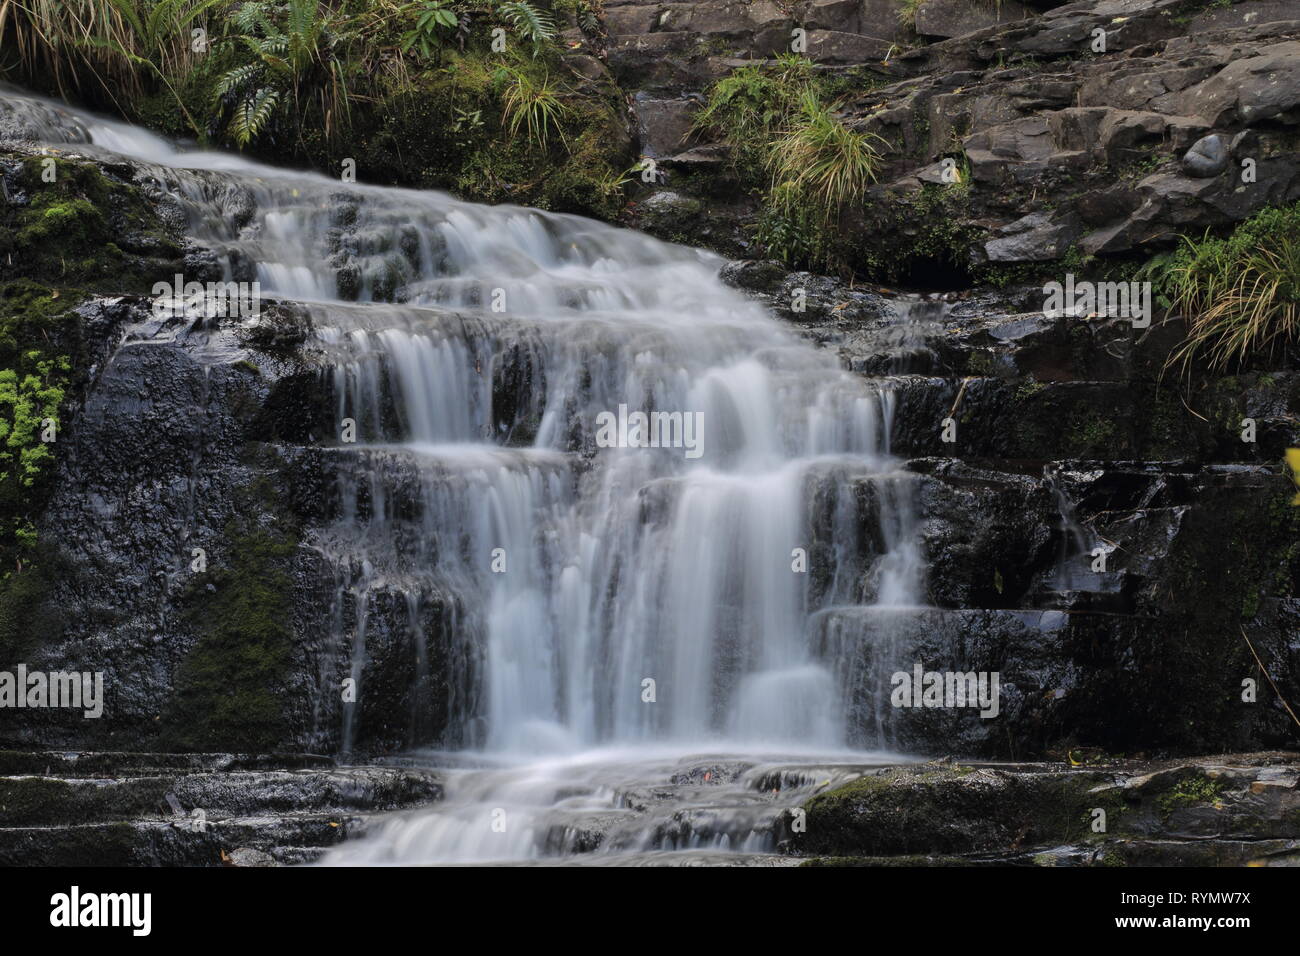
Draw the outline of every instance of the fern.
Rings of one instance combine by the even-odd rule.
[[[259,64],[246,64],[230,70],[219,78],[213,90],[213,105],[218,106],[230,94],[248,85],[261,71]]]
[[[241,147],[245,146],[263,130],[272,116],[279,101],[279,91],[271,88],[260,88],[240,103],[231,120],[229,130],[236,143]]]
[[[500,4],[498,8],[499,12],[511,26],[512,30],[519,38],[530,42],[536,47],[555,39],[558,31],[554,20],[550,14],[542,11],[526,0],[510,0]]]

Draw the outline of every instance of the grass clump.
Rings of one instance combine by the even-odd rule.
[[[897,12],[897,18],[899,23],[912,32],[916,32],[916,17],[923,0],[900,0]]]
[[[1287,207],[1265,209],[1238,225],[1230,235],[1220,238],[1207,234],[1199,239],[1184,237],[1178,250],[1155,258],[1140,274],[1154,283],[1160,305],[1185,317],[1190,328],[1185,342],[1171,354],[1166,367],[1179,364],[1188,373],[1196,359],[1204,360],[1212,369],[1221,370],[1262,354],[1270,356],[1300,339],[1300,203]]]
[[[841,227],[845,216],[862,202],[869,187],[879,178],[883,140],[873,134],[849,129],[836,114],[838,104],[828,99],[828,82],[816,74],[810,61],[794,55],[782,55],[774,65],[747,67],[735,71],[711,87],[705,107],[698,113],[694,128],[718,134],[732,145],[732,170],[762,193],[764,211],[755,237],[772,254],[790,264],[843,268],[846,256]]]

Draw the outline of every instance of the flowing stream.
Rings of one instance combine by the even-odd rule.
[[[895,761],[880,710],[890,691],[883,655],[864,663],[862,646],[917,604],[923,578],[910,479],[889,453],[892,400],[887,384],[855,377],[718,278],[719,257],[572,216],[462,202],[444,194],[359,185],[265,166],[225,153],[185,151],[140,130],[20,94],[3,93],[0,117],[35,140],[126,157],[184,212],[190,237],[214,252],[226,281],[259,281],[263,297],[296,303],[310,315],[314,347],[323,354],[340,431],[353,422],[357,441],[322,436],[336,462],[342,516],[307,541],[336,567],[337,601],[356,600],[356,626],[339,615],[334,639],[364,694],[367,603],[378,592],[402,594],[413,622],[435,596],[451,608],[459,656],[448,733],[412,758],[446,767],[447,800],[417,813],[386,818],[327,857],[337,863],[544,861],[629,862],[774,862],[782,811],[865,766]],[[600,426],[621,410],[669,415],[666,447],[607,447]],[[355,714],[345,706],[340,739],[351,750]]]

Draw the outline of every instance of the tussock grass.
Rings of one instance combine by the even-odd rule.
[[[48,74],[62,93],[80,91],[85,77],[92,76],[107,90],[132,95],[142,92],[146,74],[176,75],[192,67],[197,55],[191,45],[191,30],[211,9],[228,7],[234,0],[0,0],[0,46],[15,52],[24,75]]]
[[[564,141],[563,124],[568,115],[568,108],[561,98],[561,91],[548,72],[537,78],[515,67],[501,67],[503,83],[502,96],[502,113],[503,125],[513,137],[524,133],[532,143],[543,149],[547,147],[551,136],[555,135]]]
[[[805,90],[800,98],[798,109],[772,143],[768,155],[768,165],[772,179],[772,194],[779,208],[805,204],[829,222],[842,210],[861,201],[868,188],[878,177],[882,160],[875,144],[885,142],[873,134],[851,131],[837,119],[831,106],[824,104],[812,90]]]
[[[1153,261],[1145,271],[1160,291],[1162,304],[1185,317],[1190,328],[1186,339],[1171,355],[1165,368],[1178,365],[1187,373],[1196,359],[1204,359],[1212,369],[1220,370],[1261,354],[1272,356],[1277,350],[1300,340],[1300,203],[1290,207],[1266,209],[1241,224],[1227,237],[1184,238],[1178,250]]]
[[[826,93],[827,83],[804,57],[785,55],[773,65],[740,68],[714,85],[695,121],[695,131],[707,130],[721,135],[732,146],[732,165],[739,175],[765,187],[764,212],[756,237],[770,252],[791,264],[818,264],[833,268],[842,265],[840,226],[846,213],[862,202],[869,187],[880,177],[884,140],[872,133],[853,130],[838,117],[838,105]]]

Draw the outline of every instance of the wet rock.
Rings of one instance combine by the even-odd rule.
[[[744,260],[727,263],[720,272],[720,278],[729,284],[750,291],[764,293],[776,293],[790,271],[780,262],[773,260]]]
[[[967,0],[925,0],[916,8],[915,27],[917,33],[925,36],[950,37],[960,36],[1010,21],[1034,16],[1035,12],[1013,0],[990,0],[971,3]]]
[[[653,235],[662,236],[687,233],[701,215],[705,205],[700,200],[667,190],[659,190],[640,203],[639,210],[641,228]]]
[[[641,155],[658,160],[673,157],[682,152],[693,125],[693,114],[698,104],[697,99],[685,97],[666,99],[653,98],[643,92],[634,96],[632,105],[637,121]]]
[[[228,866],[241,867],[272,867],[280,865],[272,855],[259,850],[247,847],[239,847],[224,856],[223,860]]]
[[[363,832],[375,814],[440,801],[443,789],[436,774],[416,768],[376,767],[336,767],[327,758],[305,757],[300,762],[317,763],[317,769],[274,769],[275,759],[262,756],[87,752],[70,761],[65,753],[0,754],[0,861],[6,865],[151,866],[268,866],[310,862],[332,845]],[[14,773],[14,762],[47,764],[34,774]]]
[[[1137,865],[1286,865],[1300,848],[1300,795],[1296,754],[1256,753],[1160,762],[1102,759],[1074,770],[1062,765],[930,765],[882,771],[820,794],[806,804],[806,831],[791,833],[788,845],[793,852],[828,856],[842,865],[889,865],[897,862],[964,861],[967,865],[1000,862],[1048,866]]]
[[[1182,159],[1182,167],[1190,175],[1202,178],[1216,176],[1227,168],[1229,158],[1228,147],[1222,136],[1213,134],[1202,138],[1192,145]]]

